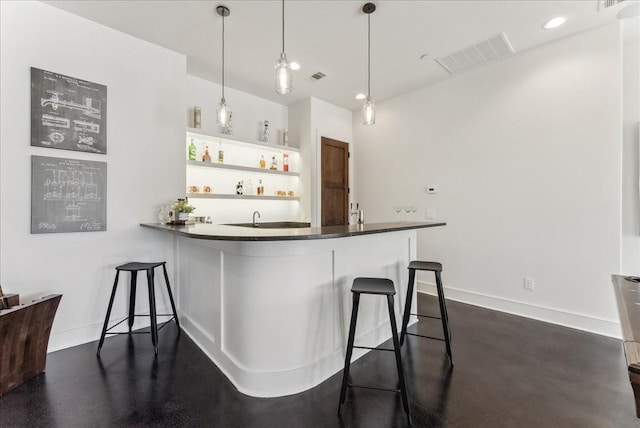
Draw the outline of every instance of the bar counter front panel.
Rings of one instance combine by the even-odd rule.
[[[340,226],[327,228],[267,229],[201,224],[189,226],[171,226],[145,223],[141,226],[174,234],[176,249],[178,311],[182,328],[216,364],[242,393],[258,397],[273,397],[294,394],[310,389],[342,369],[351,311],[351,282],[358,276],[384,277],[393,280],[398,292],[395,299],[396,321],[400,326],[408,279],[407,264],[416,257],[416,229],[445,225],[435,223],[382,223],[375,225]],[[385,299],[364,295],[361,300],[356,341],[358,345],[375,347],[391,337]],[[353,361],[365,354],[365,350],[355,350]],[[416,312],[414,297],[412,313]]]

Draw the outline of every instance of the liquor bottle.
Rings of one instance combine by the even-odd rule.
[[[277,161],[275,155],[273,155],[272,158],[270,169],[271,170],[277,170]]]
[[[194,128],[199,129],[201,128],[201,108],[198,106],[194,106],[193,112],[194,114]]]
[[[205,162],[211,162],[211,157],[209,153],[208,146],[205,146],[204,152],[202,157],[202,161]]]
[[[243,195],[244,193],[244,188],[242,180],[241,182],[240,180],[236,186],[236,194],[239,195]]]
[[[224,162],[224,154],[222,146],[222,142],[220,141],[219,143],[218,158],[217,162],[220,164],[223,164]]]
[[[283,171],[289,171],[288,156],[288,154],[286,153],[284,154],[283,155]]]
[[[190,144],[188,147],[188,160],[193,161],[197,160],[196,159],[196,147],[192,138]]]
[[[262,141],[266,143],[270,143],[269,126],[269,122],[270,121],[266,120],[264,122],[264,127]]]
[[[260,168],[266,168],[266,162],[263,155],[262,155],[260,160],[259,162]]]
[[[262,183],[262,181],[260,178],[259,183],[257,189],[257,194],[259,195],[263,195],[264,193],[264,187]]]

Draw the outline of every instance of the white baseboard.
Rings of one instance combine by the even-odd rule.
[[[447,299],[524,317],[610,337],[621,338],[621,332],[619,322],[561,310],[489,295],[445,286],[445,295]],[[417,291],[425,294],[436,295],[436,288],[434,283],[417,281]]]

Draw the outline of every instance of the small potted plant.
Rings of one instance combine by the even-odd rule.
[[[183,199],[178,199],[176,203],[174,203],[173,208],[174,213],[177,213],[177,220],[184,221],[188,220],[189,214],[195,210],[195,206],[189,205],[187,198]]]

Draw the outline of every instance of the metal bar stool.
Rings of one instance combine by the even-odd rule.
[[[173,319],[178,327],[178,335],[181,331],[172,293],[166,268],[166,262],[153,262],[149,263],[135,262],[131,262],[116,267],[116,274],[106,315],[97,351],[98,358],[103,345],[106,334],[145,334],[150,333],[156,356],[158,353],[158,331],[168,324],[167,323]],[[146,315],[135,315],[135,305],[137,282],[137,273],[142,270],[146,271],[148,289],[151,327],[149,332],[131,332],[135,316],[148,316]],[[117,288],[120,271],[126,271],[130,272],[130,282],[129,313],[127,317],[110,327],[108,325]],[[172,309],[173,314],[156,314],[155,292],[154,285],[154,269],[162,265],[166,285]],[[111,330],[128,319],[128,332],[108,332]],[[158,329],[157,324],[157,316],[170,316],[173,317]]]
[[[401,394],[402,404],[408,418],[409,427],[412,423],[401,355],[394,310],[394,296],[396,292],[393,282],[389,279],[375,278],[355,278],[351,290],[353,294],[353,305],[345,361],[340,397],[338,412],[340,414],[346,398],[347,387],[352,387],[394,392]],[[387,297],[388,308],[394,349],[374,348],[362,346],[354,346],[356,326],[360,297],[361,294],[383,295]],[[349,383],[348,380],[352,354],[354,348],[381,351],[389,351],[394,352],[399,379],[399,389],[390,389],[374,387]]]
[[[451,335],[448,321],[448,317],[441,276],[442,268],[442,263],[425,261],[411,261],[408,267],[409,271],[409,280],[407,290],[400,341],[402,347],[406,335],[410,335],[437,340],[444,340],[450,363],[453,367],[453,362],[451,346]],[[410,313],[415,281],[416,270],[431,271],[435,274],[437,292],[440,310],[440,317],[437,317]],[[444,337],[444,339],[416,334],[407,332],[407,327],[410,315],[414,315],[421,317],[437,319],[441,319]]]

